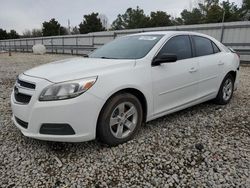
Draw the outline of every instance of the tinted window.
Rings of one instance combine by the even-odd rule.
[[[135,35],[133,36],[128,36],[119,38],[103,46],[92,53],[89,57],[92,58],[98,58],[117,59],[139,59],[147,55],[148,53],[154,46],[163,36],[164,35]]]
[[[178,36],[171,38],[164,46],[161,50],[159,54],[168,53],[172,54],[176,54],[178,60],[185,59],[193,57],[192,56],[191,44],[188,36]]]
[[[213,41],[212,43],[214,51],[214,53],[219,53],[220,51],[221,50],[217,47],[216,43],[215,45]]]
[[[203,56],[213,54],[213,49],[212,45],[211,40],[210,40],[206,38],[197,36],[193,36],[194,44],[195,44],[196,56]]]

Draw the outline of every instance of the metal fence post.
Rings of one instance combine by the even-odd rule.
[[[25,50],[23,49],[21,39],[19,40],[20,44],[20,52],[22,48],[22,52],[23,51]]]
[[[78,37],[76,37],[76,53],[78,56]]]
[[[28,45],[28,39],[24,40],[26,41],[26,52],[29,52]]]
[[[15,53],[17,51],[16,46],[16,41],[14,39],[14,47]]]
[[[221,44],[223,42],[224,32],[224,28],[225,30],[224,24],[222,24],[221,29],[221,35],[220,40]]]
[[[62,37],[62,44],[63,50],[62,48],[63,51],[63,55],[65,53],[64,44],[64,37]]]
[[[92,35],[92,47],[94,47],[94,37],[96,36]]]
[[[51,42],[52,52],[53,54],[54,49],[53,42],[53,38],[51,38]]]

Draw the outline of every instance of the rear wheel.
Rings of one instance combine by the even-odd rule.
[[[233,94],[234,88],[234,79],[232,75],[230,74],[228,74],[224,79],[220,87],[220,89],[216,98],[215,99],[215,103],[223,105],[228,104],[231,99]]]
[[[108,100],[102,111],[98,120],[97,131],[97,136],[100,141],[111,146],[114,146],[125,142],[133,138],[136,133],[141,126],[143,114],[142,107],[139,100],[133,95],[127,93],[123,93],[115,96]]]

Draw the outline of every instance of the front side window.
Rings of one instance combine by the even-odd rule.
[[[192,52],[191,45],[190,41],[189,36],[185,35],[180,35],[182,36],[176,36],[170,39],[163,47],[159,53],[159,55],[161,55],[165,53],[168,54],[174,54],[177,56],[177,60],[180,60],[190,58],[192,57]]]
[[[97,58],[116,59],[139,59],[145,57],[149,52],[155,45],[163,36],[164,35],[135,35],[133,36],[128,36],[119,38],[103,46],[92,53],[89,57],[92,58]]]
[[[197,36],[192,36],[194,42],[196,54],[196,57],[209,55],[214,53],[214,52],[211,40],[208,39],[203,37]]]

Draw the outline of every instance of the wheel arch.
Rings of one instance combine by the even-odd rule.
[[[232,70],[228,71],[222,78],[221,76],[222,80],[220,82],[219,88],[217,92],[217,96],[219,92],[219,91],[224,79],[229,75],[230,75],[234,78],[234,82],[235,82],[237,74],[237,71]]]
[[[147,100],[145,96],[140,90],[130,87],[131,88],[127,88],[121,89],[117,91],[110,95],[103,105],[99,113],[97,121],[96,129],[98,128],[98,124],[100,116],[103,111],[104,107],[106,106],[110,99],[114,97],[116,95],[118,95],[124,93],[128,93],[134,95],[140,102],[142,106],[143,114],[143,123],[146,122],[148,111],[148,105]]]
[[[237,74],[237,72],[232,70],[230,71],[226,74],[224,78],[228,75],[230,75],[228,74],[232,75],[233,79],[234,77],[234,82],[235,82]]]

